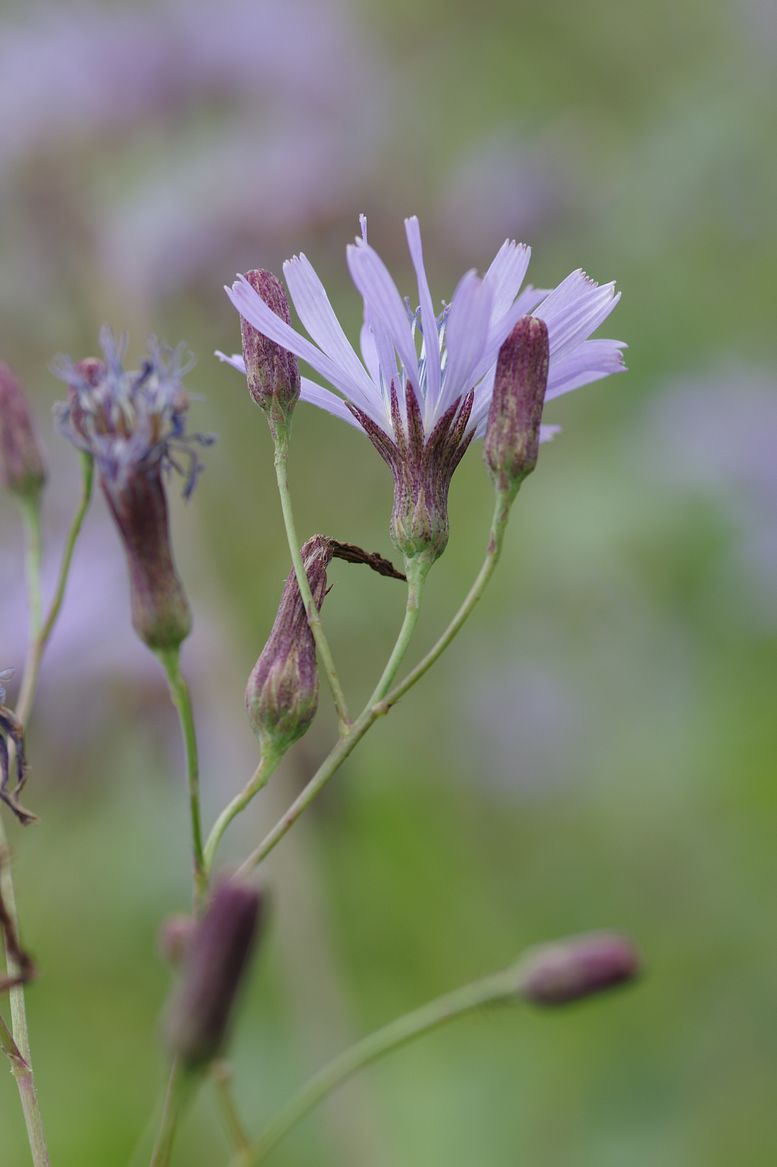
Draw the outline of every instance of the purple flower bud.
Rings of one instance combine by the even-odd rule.
[[[319,687],[315,642],[310,628],[294,570],[292,570],[285,583],[275,622],[269,637],[247,683],[245,701],[250,723],[265,749],[281,755],[308,730],[316,713]],[[318,534],[303,544],[301,555],[316,606],[320,610],[326,592],[327,570],[335,550],[332,541]]]
[[[550,1006],[563,1004],[605,991],[634,979],[639,971],[638,953],[627,939],[615,933],[592,933],[540,947],[528,953],[518,966],[518,992],[525,999],[534,1004]]]
[[[181,347],[170,352],[151,340],[146,359],[138,371],[125,370],[123,363],[124,345],[104,329],[101,339],[105,359],[92,358],[76,363],[62,357],[54,370],[68,385],[68,402],[59,407],[60,427],[73,443],[94,458],[103,492],[123,542],[129,573],[133,626],[142,640],[156,652],[178,648],[191,629],[191,616],[184,590],[175,568],[169,536],[167,501],[163,479],[164,471],[174,470],[186,474],[185,496],[191,494],[201,467],[192,443],[209,444],[213,439],[185,433],[185,418],[189,403],[181,380],[190,367]]]
[[[20,496],[34,499],[40,494],[46,479],[46,473],[41,452],[26,397],[20,383],[8,365],[0,361],[0,480],[7,489]]]
[[[498,490],[514,495],[524,479],[536,467],[540,441],[540,427],[548,377],[549,353],[548,328],[544,321],[536,317],[526,316],[520,319],[499,352],[485,438],[485,458],[492,479]]]
[[[183,963],[182,976],[169,1008],[165,1029],[168,1048],[187,1070],[205,1066],[222,1051],[227,1038],[229,1022],[239,990],[247,972],[260,925],[262,897],[256,886],[233,879],[219,884],[194,931]]]
[[[289,418],[300,396],[300,376],[297,357],[259,332],[241,315],[240,319],[242,343],[249,392],[256,403],[267,415],[271,422],[283,422]],[[289,325],[290,315],[288,300],[280,282],[271,272],[260,269],[246,272],[245,279],[275,315]]]

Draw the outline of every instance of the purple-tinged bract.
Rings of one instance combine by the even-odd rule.
[[[40,447],[26,397],[19,380],[7,364],[0,362],[0,481],[8,490],[21,497],[34,499],[39,496],[46,479],[46,472]]]
[[[539,451],[541,423],[548,377],[549,350],[547,325],[540,318],[528,316],[520,319],[501,347],[498,358],[484,444],[485,460],[496,489],[513,497],[523,480],[536,466]]]

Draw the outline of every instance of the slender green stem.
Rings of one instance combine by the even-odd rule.
[[[180,649],[158,651],[158,655],[166,672],[171,698],[178,713],[185,748],[192,842],[193,870],[196,901],[201,902],[207,890],[207,879],[202,834],[199,783],[199,764],[197,742],[190,691],[180,668]]]
[[[28,565],[33,551],[33,542],[37,543],[35,554],[37,561],[35,576],[38,582],[34,584],[28,567],[30,602],[30,619],[31,633],[28,652],[28,656],[16,711],[21,722],[24,726],[29,718],[34,699],[43,656],[61,610],[76,546],[91,501],[93,489],[93,460],[90,454],[82,454],[82,488],[80,501],[67,536],[54,594],[45,619],[41,621],[40,576],[40,514],[35,518],[28,514],[29,507],[25,507],[25,517],[29,531],[28,554]]]
[[[239,873],[244,875],[260,864],[279,842],[329,781],[384,710],[382,706],[383,699],[394,679],[409,645],[418,618],[422,594],[428,567],[420,568],[408,563],[407,573],[408,585],[406,608],[403,623],[388,662],[368,704],[348,731],[337,743],[295,801],[264,839],[239,868]]]
[[[279,763],[280,755],[267,751],[262,757],[253,776],[240,793],[234,797],[219,815],[211,830],[204,847],[204,861],[206,876],[210,876],[218,847],[227,828],[231,822],[266,784]]]
[[[325,1098],[348,1079],[368,1065],[422,1036],[466,1014],[485,1006],[509,1002],[514,999],[514,975],[511,970],[506,970],[451,992],[388,1024],[342,1053],[310,1079],[297,1095],[281,1110],[252,1148],[246,1167],[263,1162],[291,1129]],[[237,1167],[239,1160],[234,1160],[230,1167]]]
[[[314,601],[309,582],[302,560],[294,519],[288,483],[287,465],[288,461],[289,439],[288,428],[277,426],[272,428],[275,447],[274,462],[278,489],[289,549],[298,584],[310,627],[333,697],[337,711],[341,735],[346,734],[351,724],[345,697],[329,644],[324,631],[317,605]]]
[[[232,1088],[232,1070],[228,1063],[222,1059],[218,1059],[212,1063],[211,1074],[214,1081],[229,1134],[235,1149],[235,1167],[247,1167],[250,1162],[251,1140],[244,1126],[237,1107]]]
[[[469,592],[453,619],[436,643],[401,683],[389,692],[382,703],[382,711],[387,712],[431,667],[448,647],[461,629],[481,598],[496,568],[502,551],[512,499],[507,493],[497,492],[495,507],[485,559]]]
[[[11,1056],[12,1071],[17,1082],[33,1164],[37,1167],[48,1167],[49,1159],[42,1117],[32,1067],[24,985],[20,982],[9,990],[13,1043],[18,1057]],[[23,722],[29,714],[39,661],[33,650],[40,634],[42,606],[41,595],[42,536],[40,502],[40,497],[22,504],[26,535],[26,564],[30,633],[30,647],[22,680],[20,700],[16,710],[17,718]],[[15,932],[19,934],[19,918],[9,850],[3,819],[0,814],[0,894]],[[20,971],[12,953],[5,952],[9,976],[16,976]]]
[[[159,1130],[149,1163],[149,1167],[168,1167],[171,1162],[172,1150],[179,1123],[197,1085],[197,1079],[195,1075],[183,1073],[175,1062],[171,1068],[165,1091]]]

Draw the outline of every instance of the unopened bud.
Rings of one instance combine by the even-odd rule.
[[[139,637],[154,651],[175,650],[189,634],[192,624],[190,607],[174,563],[170,541],[167,503],[160,465],[148,467],[141,466],[118,481],[102,476],[101,486],[121,536],[127,563],[130,588],[132,624]]]
[[[43,459],[26,397],[20,383],[8,365],[0,361],[0,481],[10,491],[22,497],[36,499],[42,490],[46,477]]]
[[[540,427],[547,384],[549,356],[548,328],[544,321],[535,317],[527,316],[520,319],[499,351],[485,439],[485,459],[494,484],[498,490],[514,495],[523,480],[536,467],[540,441]]]
[[[518,992],[525,999],[535,1004],[549,1006],[559,1005],[578,1000],[610,989],[633,980],[639,972],[639,957],[632,944],[624,937],[611,933],[592,933],[540,947],[528,953],[518,967]]]
[[[179,966],[187,956],[196,927],[196,921],[192,916],[183,914],[175,914],[165,919],[158,933],[158,948],[163,959],[172,965]]]
[[[185,1069],[202,1068],[222,1051],[227,1040],[229,1023],[238,993],[247,972],[259,929],[261,913],[261,893],[253,885],[232,879],[218,886],[192,936],[183,964],[182,977],[169,1009],[166,1025],[167,1044],[171,1054],[179,1060]]]
[[[241,315],[240,319],[242,343],[249,392],[256,403],[268,416],[270,421],[282,422],[288,419],[300,396],[300,374],[297,359],[294,355],[260,333]],[[244,278],[272,311],[288,325],[291,321],[288,301],[281,282],[269,271],[260,269],[247,272]]]
[[[295,574],[293,569],[287,578],[272,631],[247,683],[245,701],[250,723],[265,749],[280,755],[305,734],[314,717],[317,707],[319,686],[315,644]],[[326,592],[328,567],[335,552],[332,541],[318,534],[303,544],[301,555],[316,607],[320,610]]]

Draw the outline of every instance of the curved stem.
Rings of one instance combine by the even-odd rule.
[[[288,460],[289,436],[287,427],[276,426],[272,428],[275,447],[275,472],[286,534],[290,553],[309,624],[336,706],[341,735],[346,733],[351,725],[345,697],[328,641],[325,634],[318,609],[313,598],[308,578],[302,560],[294,519],[288,483],[287,466]]]
[[[511,1001],[515,998],[514,975],[511,970],[506,970],[463,987],[437,999],[395,1020],[342,1053],[311,1078],[296,1096],[282,1109],[253,1147],[249,1158],[242,1160],[247,1167],[264,1161],[287,1133],[317,1105],[343,1083],[366,1066],[424,1035],[465,1014],[485,1006]],[[237,1159],[229,1167],[239,1167]]]
[[[158,655],[167,675],[170,695],[178,713],[185,750],[191,828],[195,898],[200,903],[208,889],[202,835],[199,782],[199,764],[197,742],[190,691],[180,668],[180,649],[159,651]]]
[[[42,659],[62,607],[75,549],[91,501],[93,486],[93,460],[90,454],[82,454],[82,488],[81,497],[66,540],[54,595],[45,619],[41,624],[41,607],[39,582],[36,590],[30,585],[30,614],[31,634],[28,656],[16,711],[20,721],[24,726],[29,718],[35,695]],[[40,549],[38,548],[37,572],[40,568]],[[28,529],[32,537],[32,529],[28,519]],[[39,529],[36,534],[39,544],[40,534]],[[28,564],[30,555],[28,550]]]
[[[219,1098],[223,1115],[232,1141],[235,1148],[235,1167],[248,1167],[250,1162],[251,1142],[238,1111],[232,1088],[232,1071],[228,1063],[221,1058],[212,1063],[211,1073]]]
[[[245,875],[261,863],[280,841],[305,810],[314,800],[379,716],[383,714],[382,700],[395,677],[408,646],[418,618],[422,593],[428,567],[419,570],[409,563],[407,569],[408,590],[404,620],[391,655],[370,701],[346,734],[337,743],[295,801],[264,839],[239,868],[238,875]]]
[[[486,555],[478,575],[465,599],[446,630],[432,648],[400,684],[388,693],[383,702],[383,711],[387,712],[431,667],[447,648],[459,632],[481,598],[496,568],[502,551],[512,499],[507,493],[498,492],[490,532]]]
[[[174,1062],[171,1068],[165,1091],[159,1130],[149,1163],[149,1167],[170,1167],[173,1145],[180,1120],[196,1085],[196,1079],[190,1074],[184,1074]]]
[[[210,876],[218,847],[227,828],[231,822],[266,784],[280,761],[279,755],[269,752],[263,755],[252,778],[240,793],[234,797],[219,815],[210,832],[204,847],[204,863],[206,878]]]
[[[11,1063],[19,1092],[33,1164],[37,1167],[48,1167],[50,1162],[32,1065],[24,984],[18,983],[9,990],[13,1042],[20,1061],[12,1056]],[[39,662],[34,649],[39,637],[41,620],[41,589],[42,539],[40,497],[23,505],[26,536],[26,562],[30,631],[30,644],[16,712],[17,718],[23,722],[29,714]],[[14,931],[19,934],[19,919],[8,844],[3,820],[0,814],[0,894]],[[6,963],[9,975],[14,978],[21,971],[12,953],[6,951]]]

